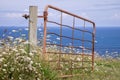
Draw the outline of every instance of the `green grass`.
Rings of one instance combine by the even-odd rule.
[[[120,60],[112,59],[106,59],[100,58],[102,59],[95,59],[95,66],[93,71],[91,71],[83,70],[80,74],[80,75],[68,78],[64,79],[67,80],[120,80]],[[62,80],[61,78],[60,80]]]

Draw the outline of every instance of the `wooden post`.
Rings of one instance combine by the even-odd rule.
[[[38,12],[37,11],[38,7],[36,6],[30,6],[29,9],[29,36],[30,48],[30,52],[32,48],[33,47],[37,46],[37,14]]]

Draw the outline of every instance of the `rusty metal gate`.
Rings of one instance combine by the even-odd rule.
[[[94,48],[95,30],[95,23],[87,19],[83,18],[79,16],[66,11],[52,6],[51,5],[47,5],[49,6],[46,6],[43,17],[44,17],[44,35],[43,50],[43,54],[46,55],[47,59],[53,67],[53,69],[58,70],[59,73],[61,77],[68,77],[80,74],[81,73],[81,69],[88,69],[93,70],[94,66]],[[55,11],[53,14],[48,11],[50,10]],[[52,17],[52,18],[49,17],[53,16]],[[51,24],[52,26],[52,27],[50,26]],[[77,34],[77,38],[76,36]]]
[[[95,27],[95,23],[87,19],[83,18],[79,16],[66,11],[55,7],[50,5],[46,6],[43,14],[45,15],[41,16],[38,16],[38,18],[44,18],[44,29],[43,46],[43,55],[46,61],[47,60],[50,64],[51,68],[58,71],[60,77],[71,77],[77,75],[79,75],[85,71],[93,70],[94,66],[94,51]],[[26,18],[26,19],[29,18],[29,15],[26,15],[26,14],[22,16]],[[51,12],[52,9],[52,14]]]

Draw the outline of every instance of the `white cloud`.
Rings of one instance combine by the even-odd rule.
[[[120,13],[114,13],[112,17],[110,18],[113,19],[117,19],[118,20],[119,19],[120,21]]]
[[[24,9],[25,12],[29,12],[29,10],[28,9]]]
[[[88,19],[90,18],[88,14],[84,12],[83,12],[79,15],[85,18],[89,18]]]
[[[23,13],[7,13],[6,12],[5,17],[12,18],[18,18],[22,17]]]

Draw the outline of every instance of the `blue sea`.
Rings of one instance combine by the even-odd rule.
[[[120,56],[120,27],[98,27],[96,28],[95,43],[95,49],[96,53],[102,56],[103,55],[108,54],[114,57]],[[11,36],[15,38],[22,36],[21,35],[26,37],[24,37],[27,41],[28,37],[28,27],[14,27],[10,26],[6,27],[4,26],[0,26],[0,39],[4,39],[8,36]],[[43,27],[38,27],[38,33],[37,31],[38,35],[36,36],[38,36],[38,40],[42,39],[43,35]],[[56,43],[60,41],[57,41],[58,40],[60,39],[56,37],[46,36],[49,37],[50,41],[54,41],[54,42],[56,41]],[[71,35],[71,32],[67,29],[63,29],[63,34],[67,35]],[[48,30],[53,31],[57,33],[58,31],[58,29],[56,28],[51,28]],[[71,42],[68,40],[63,40],[63,44],[67,44]],[[79,37],[79,34],[76,33],[75,37]],[[78,44],[78,42],[74,42],[77,44]]]

